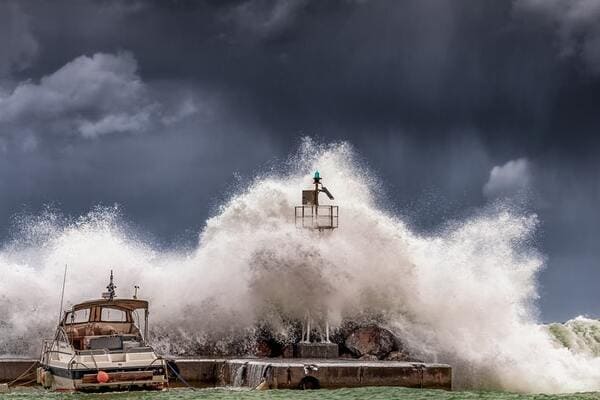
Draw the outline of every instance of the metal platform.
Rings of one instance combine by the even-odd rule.
[[[332,205],[303,205],[295,207],[295,219],[296,227],[301,228],[315,229],[319,230],[334,229],[338,227],[338,223],[339,207]]]
[[[294,357],[298,358],[317,359],[334,359],[338,358],[339,354],[339,347],[336,343],[318,342],[309,343],[301,342],[294,345]]]

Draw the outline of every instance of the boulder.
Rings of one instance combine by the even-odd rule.
[[[351,332],[344,342],[346,348],[351,352],[353,356],[359,358],[367,355],[371,355],[375,356],[379,359],[383,359],[391,352],[396,349],[396,341],[394,335],[389,331],[375,325],[366,326],[357,328]]]

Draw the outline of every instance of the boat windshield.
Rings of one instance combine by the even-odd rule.
[[[101,311],[101,322],[127,322],[127,315],[125,311],[118,309],[107,307],[103,307]]]
[[[66,325],[67,324],[73,324],[84,323],[89,321],[90,313],[90,309],[88,308],[84,308],[86,309],[81,309],[73,311],[67,313],[65,320]]]
[[[97,349],[118,350],[142,346],[144,340],[138,327],[134,322],[137,312],[115,305],[97,305],[90,307],[80,308],[67,312],[64,320],[65,332],[69,341],[76,350],[93,350]],[[146,319],[137,318],[138,324]]]
[[[147,313],[146,315],[147,310],[142,308],[137,308],[139,309],[135,309],[132,313],[133,321],[134,325],[138,328],[144,339],[144,340],[148,340],[145,336],[147,331],[147,318],[146,320]]]

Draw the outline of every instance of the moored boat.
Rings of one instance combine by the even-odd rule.
[[[135,294],[133,298],[115,298],[115,287],[111,270],[110,282],[102,299],[92,300],[77,304],[63,314],[53,339],[43,340],[40,366],[37,371],[37,382],[47,388],[59,391],[95,391],[149,389],[161,390],[168,386],[167,364],[148,343],[148,301],[139,299]]]

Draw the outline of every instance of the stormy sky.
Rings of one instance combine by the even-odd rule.
[[[38,213],[49,205],[68,215],[81,215],[97,205],[119,204],[127,221],[165,248],[195,242],[206,218],[239,182],[295,151],[304,135],[324,141],[348,140],[384,184],[386,206],[405,217],[416,230],[431,231],[453,219],[461,219],[505,197],[541,217],[535,243],[548,258],[540,283],[542,321],[563,320],[579,314],[600,317],[600,81],[600,0],[525,0],[503,1],[459,0],[378,0],[114,1],[1,1],[0,6],[0,240],[7,241],[16,214]]]

